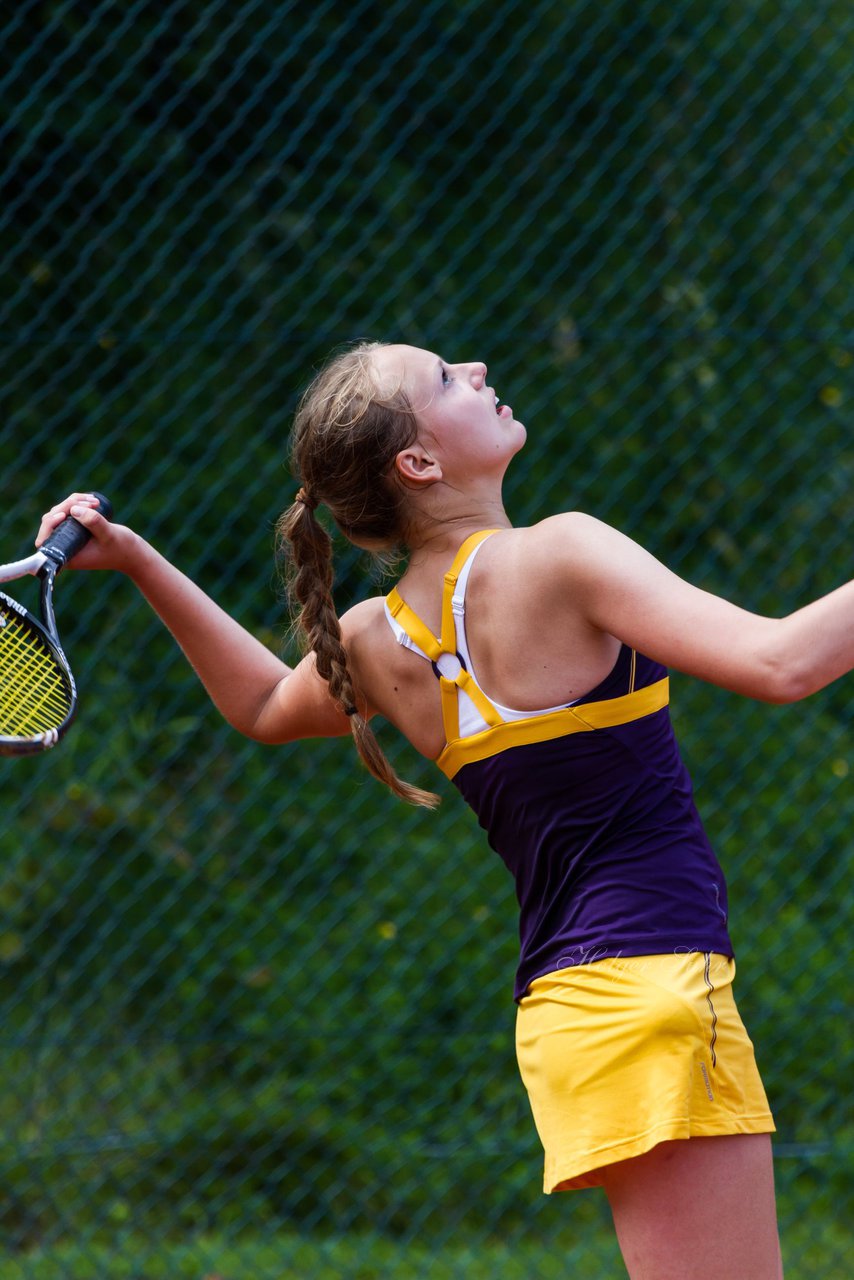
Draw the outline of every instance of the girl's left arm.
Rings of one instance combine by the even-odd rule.
[[[548,539],[552,560],[585,617],[594,625],[663,664],[748,696],[774,703],[793,702],[812,694],[854,668],[854,580],[781,619],[755,614],[684,581],[628,537],[592,517],[574,511],[546,520],[536,528]]]

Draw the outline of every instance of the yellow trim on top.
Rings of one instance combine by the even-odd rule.
[[[628,723],[654,713],[669,704],[669,678],[665,677],[653,684],[620,697],[576,706],[522,720],[508,721],[466,738],[448,742],[436,761],[437,766],[451,779],[465,764],[485,759],[510,747],[547,741],[578,732],[587,732]]]

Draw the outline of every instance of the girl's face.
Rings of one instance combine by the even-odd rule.
[[[478,475],[499,465],[502,471],[526,441],[525,427],[516,420],[509,405],[500,403],[496,394],[487,381],[487,366],[481,362],[451,364],[432,352],[404,345],[380,347],[371,354],[374,366],[384,387],[400,387],[407,393],[419,424],[419,440],[436,455],[444,470],[463,475],[469,472]]]

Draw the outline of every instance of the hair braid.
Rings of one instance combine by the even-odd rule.
[[[357,750],[370,773],[390,788],[395,795],[409,803],[433,808],[440,802],[438,796],[407,783],[399,778],[384,754],[370,726],[360,713],[332,596],[333,571],[331,538],[314,516],[314,503],[307,501],[302,489],[297,501],[279,518],[277,529],[280,541],[288,544],[288,584],[291,597],[299,606],[295,620],[309,650],[315,654],[317,671],[328,683],[330,695],[350,718],[351,730]]]

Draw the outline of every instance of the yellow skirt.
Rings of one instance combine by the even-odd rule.
[[[545,1153],[544,1192],[599,1185],[603,1167],[644,1153],[665,1140],[722,1134],[773,1132],[775,1128],[750,1042],[732,996],[735,962],[718,954],[693,953],[618,958],[567,968],[534,980],[518,1006],[516,1041],[518,1063]]]

